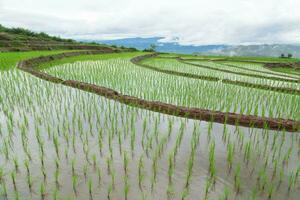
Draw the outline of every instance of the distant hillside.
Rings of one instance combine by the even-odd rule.
[[[275,44],[269,45],[266,44],[262,45],[249,45],[229,46],[228,47],[221,49],[215,49],[204,53],[207,54],[214,55],[235,56],[253,56],[272,57],[278,57],[282,55],[280,54],[284,54],[286,57],[288,54],[292,54],[294,58],[300,58],[300,45],[280,44]],[[203,51],[198,53],[203,54]]]
[[[106,44],[111,45],[121,46],[128,47],[133,47],[142,50],[150,47],[151,43],[152,44],[156,45],[156,50],[160,52],[180,53],[185,54],[191,54],[197,52],[207,52],[213,50],[217,50],[222,49],[228,47],[225,45],[205,45],[201,46],[185,45],[181,45],[176,42],[161,42],[162,37],[152,37],[150,38],[130,38],[111,40],[97,40],[92,42],[94,42]],[[91,42],[91,40],[82,40],[86,42]]]
[[[149,48],[151,44],[155,44],[157,47],[157,51],[164,52],[191,54],[219,55],[230,56],[244,56],[274,57],[278,57],[282,54],[286,55],[290,53],[296,58],[300,58],[300,45],[281,44],[263,45],[197,45],[199,46],[191,45],[181,45],[176,42],[161,42],[162,37],[153,37],[151,38],[130,38],[111,40],[99,40],[94,42],[112,45],[130,47],[134,47],[141,50],[147,48]],[[89,39],[84,41],[90,41]]]
[[[99,49],[106,45],[102,45],[91,43],[84,43],[75,41],[71,39],[64,39],[57,37],[53,36],[49,36],[48,34],[42,32],[40,33],[36,33],[26,29],[20,28],[7,28],[1,25],[0,26],[0,51],[15,51],[38,50],[47,50],[70,49]]]

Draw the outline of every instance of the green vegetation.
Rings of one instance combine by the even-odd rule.
[[[272,131],[266,126],[262,129],[225,124],[187,119],[145,110],[119,103],[94,94],[39,79],[14,67],[18,60],[57,52],[46,52],[0,53],[0,58],[6,58],[4,70],[0,72],[0,198],[9,199],[120,199],[204,199],[271,199],[275,200],[286,199],[296,200],[299,196],[300,153],[300,132]],[[249,115],[289,118],[300,121],[299,95],[281,93],[203,80],[194,79],[167,74],[143,68],[130,62],[133,57],[145,54],[144,52],[79,56],[54,61],[41,65],[41,70],[66,80],[70,79],[83,81],[114,89],[122,93],[146,99],[224,112],[229,111]],[[161,68],[192,73],[210,73],[215,76],[232,78],[230,73],[212,73],[207,69],[199,69],[178,62],[172,58],[151,58],[143,62]],[[204,64],[223,68],[228,63],[245,69],[250,68],[263,71],[252,74],[265,74],[261,65],[237,62],[216,62],[198,61]],[[281,83],[271,80],[260,80],[272,85],[285,84],[290,87],[300,87],[296,84]],[[235,77],[245,80],[240,74]],[[234,66],[226,68],[235,71]],[[171,54],[163,56],[177,56]]]
[[[95,49],[100,48],[108,45],[102,45],[94,43],[88,43],[78,42],[74,40],[70,39],[65,39],[55,36],[51,36],[43,32],[38,33],[22,28],[9,28],[5,27],[0,24],[0,51],[18,51],[41,50],[54,50],[77,49]]]
[[[0,53],[0,70],[6,70],[17,67],[16,66],[18,61],[27,59],[35,57],[51,55],[66,52],[68,52],[68,50],[57,50],[55,51],[36,51],[18,52],[4,52]]]

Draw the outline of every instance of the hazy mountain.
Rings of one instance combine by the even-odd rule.
[[[265,45],[246,45],[232,46],[228,46],[225,48],[221,49],[217,49],[206,52],[204,53],[207,54],[217,55],[238,56],[260,56],[275,57],[279,57],[282,53],[286,55],[290,53],[295,57],[300,58],[300,45],[280,44],[275,44],[269,45],[263,44]],[[198,53],[202,54],[202,51]]]
[[[160,40],[164,38],[161,37],[154,37],[150,38],[130,38],[111,40],[104,40],[92,41],[103,44],[122,46],[129,47],[134,47],[140,50],[142,50],[146,48],[149,48],[151,44],[155,44],[157,47],[157,51],[164,52],[180,53],[189,54],[196,53],[194,52],[200,53],[212,51],[220,50],[228,46],[224,45],[205,45],[201,46],[185,45],[181,45],[176,42],[160,42]],[[91,42],[90,40],[87,41]]]
[[[293,54],[293,57],[297,57],[300,58],[300,45],[280,44],[273,44],[269,45],[265,44],[261,45],[203,45],[199,46],[189,45],[181,45],[176,42],[161,42],[162,37],[153,37],[151,38],[130,38],[111,40],[99,40],[94,42],[111,45],[123,46],[128,47],[134,47],[140,50],[147,48],[149,48],[151,44],[155,44],[157,47],[157,51],[164,52],[180,53],[191,54],[195,53],[198,54],[219,55],[234,56],[256,56],[279,57],[283,52],[286,56],[289,53]],[[85,41],[91,42],[89,39]]]

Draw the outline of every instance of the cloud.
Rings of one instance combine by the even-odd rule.
[[[149,37],[158,36],[165,37],[164,41],[175,41],[181,44],[192,44],[196,45],[205,44],[245,44],[268,43],[300,43],[300,13],[298,10],[300,3],[294,0],[287,0],[283,2],[278,0],[253,0],[249,1],[231,0],[212,0],[208,1],[198,0],[189,0],[185,1],[173,0],[154,0],[150,1],[142,0],[113,0],[109,1],[89,0],[66,0],[62,1],[56,0],[23,0],[21,4],[19,0],[0,0],[0,23],[9,26],[20,26],[39,31],[44,31],[51,34],[78,39],[108,39],[130,37]]]

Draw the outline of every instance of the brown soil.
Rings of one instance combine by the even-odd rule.
[[[291,68],[295,69],[300,70],[300,62],[294,62],[292,63],[266,63],[264,66],[264,67],[269,68],[273,68],[282,67]]]
[[[235,113],[227,113],[202,109],[196,108],[191,108],[169,104],[157,101],[150,101],[131,96],[121,94],[111,89],[92,84],[90,84],[74,80],[63,80],[52,76],[36,69],[39,64],[51,61],[51,60],[56,59],[84,54],[88,54],[107,53],[107,49],[103,51],[90,51],[72,52],[30,59],[28,60],[22,61],[18,64],[18,68],[38,77],[51,82],[58,83],[74,88],[97,94],[105,97],[128,105],[166,114],[187,118],[207,121],[211,121],[219,123],[225,123],[233,125],[239,125],[249,127],[263,128],[267,127],[274,130],[298,131],[300,128],[300,121],[297,121],[285,119],[277,119],[265,118],[249,115],[242,115]],[[142,61],[140,60],[156,55],[154,54],[147,54],[149,55],[139,56],[131,60],[134,62]]]

